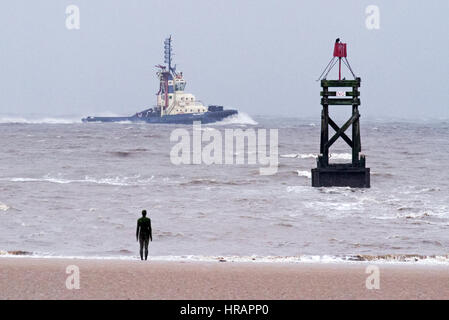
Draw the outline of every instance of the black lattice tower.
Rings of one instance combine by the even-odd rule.
[[[317,187],[344,186],[370,188],[370,169],[365,167],[365,156],[361,154],[360,119],[359,107],[360,105],[360,89],[361,79],[354,76],[354,80],[331,80],[321,79],[321,85],[322,89],[321,94],[322,97],[321,102],[322,107],[321,124],[320,154],[317,159],[317,168],[312,169],[312,186]],[[352,151],[352,159],[351,163],[336,163],[332,164],[329,160],[330,148],[339,138],[343,139],[349,146]],[[329,106],[347,106],[352,108],[352,113],[350,118],[340,127],[336,124],[330,116]],[[339,43],[339,39],[337,39],[334,51],[334,58],[337,57],[341,60],[342,56],[346,59],[346,44]],[[326,74],[325,78],[333,66],[331,61],[325,71],[329,69]],[[329,127],[336,131],[329,139]],[[351,139],[347,133],[351,127],[352,130]],[[340,50],[337,46],[345,46]],[[341,70],[339,73],[339,79],[341,78]],[[348,63],[348,68],[352,71]],[[331,88],[337,88],[338,90],[334,90]]]

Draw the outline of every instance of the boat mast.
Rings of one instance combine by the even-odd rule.
[[[168,110],[168,99],[169,101],[168,91],[169,85],[168,87],[169,75],[170,75],[172,70],[171,65],[172,55],[171,38],[171,34],[169,37],[165,39],[164,44],[164,63],[169,66],[168,67],[168,71],[162,70],[162,76],[164,83],[165,103],[165,107],[161,107],[161,116],[163,116],[163,114],[164,108]]]
[[[164,62],[167,66],[160,66],[162,65],[155,66],[160,69],[161,86],[160,87],[159,93],[163,90],[165,98],[165,106],[161,106],[161,118],[164,114],[164,109],[167,110],[169,106],[169,80],[171,80],[177,75],[176,70],[176,65],[173,69],[171,65],[172,59],[172,53],[171,36],[170,36],[164,40]],[[168,66],[168,71],[167,69]]]
[[[165,39],[164,44],[164,61],[168,66],[169,73],[174,71],[171,66],[172,56],[171,34],[169,37]]]

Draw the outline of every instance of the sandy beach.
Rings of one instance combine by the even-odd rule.
[[[366,273],[366,266],[376,264],[356,263],[260,263],[210,262],[179,262],[112,260],[44,259],[31,258],[0,258],[0,299],[201,299],[367,299],[449,299],[449,266],[401,264],[378,264],[380,275],[380,289],[366,289],[366,278],[371,275]],[[66,279],[74,274],[66,274],[67,267],[75,265],[79,268],[79,289],[67,290]]]

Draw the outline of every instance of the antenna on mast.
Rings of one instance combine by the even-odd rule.
[[[168,66],[168,70],[174,72],[173,68],[171,67],[172,57],[172,53],[171,38],[171,34],[169,37],[165,39],[164,44],[164,61]]]

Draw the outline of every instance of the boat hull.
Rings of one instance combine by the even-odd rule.
[[[230,116],[238,114],[238,110],[224,110],[222,111],[209,111],[204,113],[198,114],[178,114],[174,115],[156,116],[140,117],[136,115],[128,117],[89,117],[81,119],[84,122],[133,122],[157,123],[168,124],[193,124],[193,122],[198,121],[202,123],[211,123],[218,122]]]

